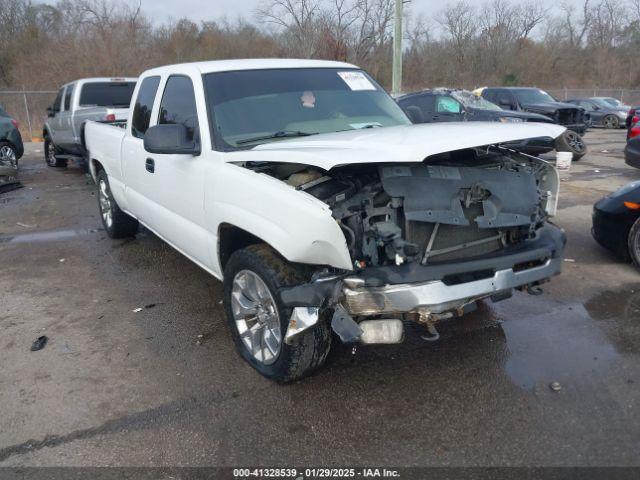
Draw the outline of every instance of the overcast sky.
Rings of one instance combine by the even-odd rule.
[[[162,23],[170,19],[177,19],[185,17],[197,22],[204,20],[212,20],[226,17],[231,20],[241,16],[251,20],[255,20],[254,10],[267,0],[142,0],[142,8],[152,18],[155,23]],[[423,15],[429,19],[448,2],[441,0],[411,0],[409,7],[414,15]],[[548,7],[559,4],[559,0],[539,0]],[[581,5],[583,0],[563,0],[570,4]],[[123,0],[133,5],[137,4],[137,0]],[[35,0],[53,4],[56,0]],[[483,3],[477,0],[468,0],[470,4]],[[507,0],[513,3],[517,3],[522,0]]]

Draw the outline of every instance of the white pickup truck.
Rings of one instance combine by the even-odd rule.
[[[146,71],[137,82],[126,129],[89,121],[85,133],[91,173],[99,186],[99,206],[105,230],[114,238],[134,235],[141,223],[224,283],[224,306],[234,341],[242,357],[264,376],[283,382],[298,379],[323,364],[330,347],[333,330],[343,342],[396,343],[403,341],[405,322],[423,324],[425,339],[437,338],[436,322],[469,312],[479,299],[503,300],[516,289],[539,293],[539,285],[560,272],[566,235],[547,220],[556,212],[559,184],[557,170],[548,162],[519,152],[508,146],[531,138],[557,138],[565,128],[548,124],[457,123],[412,125],[397,104],[367,73],[350,64],[324,61],[272,59],[217,61],[169,66]]]

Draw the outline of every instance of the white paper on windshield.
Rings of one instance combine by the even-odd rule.
[[[376,88],[366,76],[362,72],[356,71],[346,71],[344,72],[338,72],[338,74],[351,90],[355,91],[370,90],[376,90]]]

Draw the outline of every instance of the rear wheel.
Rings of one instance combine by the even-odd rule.
[[[67,167],[67,159],[58,159],[57,156],[59,153],[58,149],[52,142],[49,137],[45,137],[44,145],[44,149],[45,161],[49,167]]]
[[[228,324],[238,352],[252,367],[265,377],[275,381],[288,382],[299,379],[309,374],[323,364],[328,354],[332,342],[328,322],[322,322],[296,338],[291,345],[284,342],[285,336],[292,310],[281,305],[277,292],[281,287],[298,284],[304,280],[295,268],[265,244],[248,246],[237,251],[230,257],[224,272],[224,305]]]
[[[620,125],[618,124],[620,123],[618,118],[614,115],[606,115],[603,119],[603,124],[604,128],[609,129],[618,129]]]
[[[0,141],[0,165],[5,166],[17,168],[18,163],[16,150],[9,142]]]
[[[561,136],[557,138],[555,143],[556,151],[563,152],[571,152],[573,155],[573,161],[579,161],[587,152],[587,147],[582,138],[578,133],[567,129]]]
[[[633,225],[628,236],[628,240],[627,242],[629,255],[636,267],[640,268],[640,218],[638,218]]]
[[[105,230],[111,238],[124,238],[133,236],[138,232],[139,226],[138,221],[121,210],[114,199],[109,186],[108,177],[104,170],[100,170],[97,176],[97,181],[99,189],[98,196],[98,201],[102,222]]]

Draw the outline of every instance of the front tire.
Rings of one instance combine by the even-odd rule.
[[[628,236],[627,244],[629,256],[636,267],[640,269],[640,218],[638,218],[633,225]]]
[[[573,161],[579,161],[587,152],[587,147],[582,138],[578,133],[567,129],[561,136],[556,139],[555,146],[556,151],[561,152],[571,152],[573,155]]]
[[[58,148],[54,144],[49,137],[45,137],[44,146],[44,152],[45,160],[46,164],[50,167],[59,168],[63,168],[67,166],[67,159],[58,159],[57,156],[59,152]]]
[[[104,170],[100,170],[97,175],[98,193],[98,204],[104,229],[111,238],[125,238],[134,236],[138,232],[139,226],[138,221],[121,210],[114,199],[109,186],[108,177]]]
[[[238,353],[256,370],[266,378],[284,383],[296,380],[308,375],[323,364],[330,350],[331,340],[330,330],[327,322],[322,322],[301,335],[290,345],[283,342],[292,311],[281,304],[277,291],[283,287],[297,284],[305,281],[299,271],[265,244],[250,246],[235,252],[230,258],[224,270],[224,305],[227,321]]]

